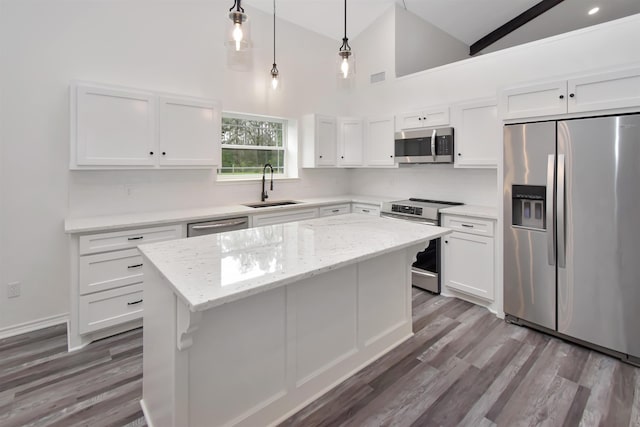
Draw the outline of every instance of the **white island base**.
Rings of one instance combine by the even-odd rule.
[[[144,367],[142,407],[148,424],[153,427],[255,426],[264,426],[277,424],[412,335],[410,265],[426,245],[422,242],[272,289],[204,310],[191,312],[183,300],[177,297],[167,280],[149,263],[145,263]]]

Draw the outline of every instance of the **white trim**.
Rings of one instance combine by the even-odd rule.
[[[64,323],[68,323],[69,317],[69,313],[62,314],[39,319],[8,327],[0,328],[0,339],[6,338],[30,332]]]
[[[230,175],[218,174],[216,176],[216,184],[253,184],[258,183],[262,181],[261,175],[233,175],[232,179]],[[279,177],[274,174],[273,182],[293,182],[300,181],[301,178],[297,177],[289,177],[281,176]],[[266,179],[270,181],[270,176]]]

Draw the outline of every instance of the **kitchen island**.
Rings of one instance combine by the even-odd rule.
[[[280,421],[411,336],[411,299],[410,266],[417,252],[425,248],[428,241],[450,232],[443,228],[357,214],[348,214],[139,246],[144,259],[144,355],[142,407],[149,426],[164,426],[271,425]]]

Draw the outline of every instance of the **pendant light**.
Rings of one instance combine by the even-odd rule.
[[[279,80],[279,72],[277,68],[276,61],[276,0],[273,0],[273,63],[272,67],[270,71],[271,77],[271,84],[274,91],[278,88]]]
[[[247,16],[244,12],[244,10],[241,6],[241,0],[234,0],[234,4],[229,10],[229,18],[234,23],[231,32],[231,38],[229,44],[234,47],[236,51],[244,50],[249,44],[247,38],[247,36],[243,30],[242,24],[247,21]]]
[[[339,50],[338,54],[340,58],[340,75],[343,79],[347,79],[354,76],[355,71],[355,59],[347,38],[347,0],[344,0],[344,36],[342,40],[343,42]]]

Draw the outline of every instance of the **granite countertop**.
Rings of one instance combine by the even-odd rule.
[[[291,205],[278,206],[259,208],[251,208],[240,204],[223,206],[164,211],[99,216],[83,218],[69,218],[65,220],[65,232],[69,234],[107,231],[124,228],[156,225],[221,218],[239,215],[259,214],[326,205],[344,203],[363,203],[379,205],[383,202],[395,199],[375,196],[345,195],[339,196],[316,198],[295,198],[299,203]]]
[[[449,233],[448,229],[405,221],[358,214],[346,214],[295,222],[235,231],[192,238],[140,245],[139,249],[167,280],[177,296],[187,304],[191,311],[200,311],[285,285],[351,264],[417,244],[426,244],[430,240]]]
[[[452,214],[456,215],[469,216],[488,219],[497,220],[498,216],[498,212],[496,207],[485,206],[469,205],[461,205],[442,209],[439,211],[443,214]]]

